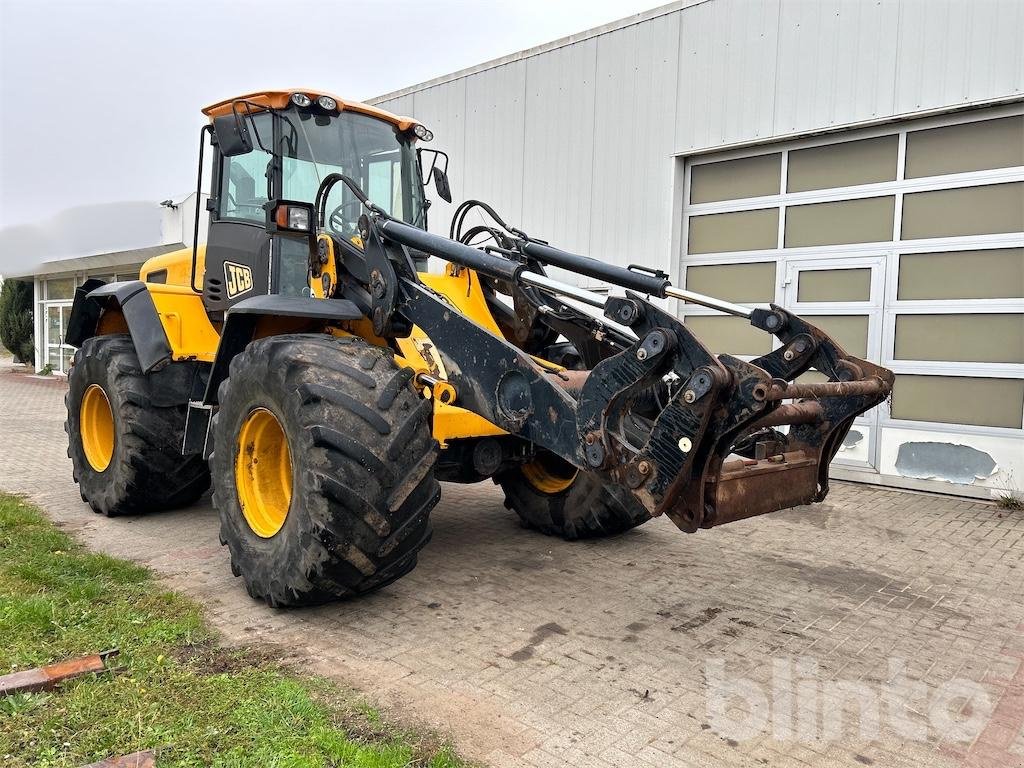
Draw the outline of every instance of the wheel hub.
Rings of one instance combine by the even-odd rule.
[[[85,391],[80,408],[80,430],[85,456],[90,466],[97,472],[103,472],[108,468],[113,457],[115,441],[115,432],[112,410],[106,394],[100,385],[92,384]]]
[[[291,459],[286,435],[278,418],[266,408],[257,408],[250,412],[239,431],[235,469],[237,494],[243,515],[252,531],[262,538],[270,538],[280,531],[286,520],[291,502],[293,481]]]
[[[551,494],[561,493],[571,487],[576,479],[579,470],[575,467],[556,456],[541,455],[520,467],[524,478],[536,489],[544,493]]]

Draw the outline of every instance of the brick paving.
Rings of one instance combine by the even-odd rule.
[[[169,584],[203,602],[213,623],[229,643],[267,642],[305,661],[305,667],[360,688],[387,711],[448,733],[463,754],[494,766],[561,766],[616,767],[868,765],[1005,766],[1024,764],[1024,605],[1023,518],[983,503],[837,483],[828,502],[686,536],[662,518],[614,540],[567,544],[520,528],[492,485],[448,486],[433,516],[435,533],[415,572],[373,596],[311,609],[278,612],[248,598],[217,541],[216,515],[207,499],[185,511],[112,521],[90,513],[71,481],[62,430],[64,384],[0,372],[0,489],[26,494],[93,548],[149,565]]]

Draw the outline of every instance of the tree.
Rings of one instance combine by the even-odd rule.
[[[23,281],[8,279],[3,284],[0,294],[0,343],[14,355],[16,360],[27,362],[32,361],[34,352],[33,293],[31,284]]]

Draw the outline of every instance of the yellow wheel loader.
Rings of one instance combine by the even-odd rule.
[[[568,539],[617,534],[662,514],[688,532],[823,499],[828,491],[828,467],[855,417],[881,402],[892,389],[892,372],[849,355],[824,332],[780,307],[748,308],[674,287],[666,274],[643,266],[618,267],[557,248],[507,223],[485,202],[470,200],[457,207],[448,238],[427,232],[427,184],[450,203],[446,154],[423,147],[433,134],[418,121],[313,90],[251,93],[207,107],[200,142],[197,200],[203,190],[204,151],[212,147],[208,234],[201,246],[197,212],[194,247],[148,260],[137,280],[107,284],[90,279],[77,292],[65,341],[78,348],[69,378],[66,425],[75,478],[88,505],[109,516],[187,506],[211,486],[233,572],[243,578],[250,594],[276,607],[314,603],[377,589],[410,571],[431,534],[429,514],[440,498],[440,482],[496,482],[525,525]],[[740,317],[777,340],[774,351],[750,361],[712,352],[654,298],[692,302]],[[614,293],[597,293],[549,277],[552,266],[607,283]],[[430,258],[444,268],[428,273]]]

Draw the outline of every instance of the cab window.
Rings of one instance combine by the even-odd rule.
[[[243,155],[222,158],[218,210],[218,219],[240,220],[264,224],[266,219],[265,203],[269,200],[269,182],[267,176],[271,158],[270,153],[260,148],[260,144],[269,149],[272,145],[271,116],[265,112],[253,117],[252,124],[255,129],[252,133],[254,147],[252,151]]]

